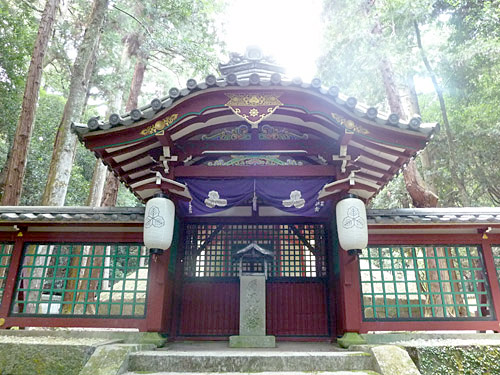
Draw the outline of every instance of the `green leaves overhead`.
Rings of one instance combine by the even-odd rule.
[[[325,19],[327,23],[327,33],[325,37],[325,52],[319,61],[319,71],[323,82],[338,85],[342,92],[355,96],[367,104],[378,106],[381,111],[388,111],[388,105],[379,71],[379,62],[382,56],[390,58],[396,74],[398,88],[403,101],[408,94],[408,78],[416,81],[422,118],[427,122],[441,122],[441,112],[434,89],[429,83],[429,77],[416,46],[414,22],[418,23],[427,57],[443,90],[451,128],[452,144],[457,166],[455,173],[465,184],[466,193],[472,205],[500,205],[500,173],[498,167],[500,144],[497,140],[500,126],[500,1],[424,0],[398,0],[352,1],[340,0],[325,2]],[[436,135],[428,147],[431,158],[431,167],[422,171],[425,179],[434,182],[442,206],[464,206],[464,201],[455,184],[451,182],[450,155],[446,145],[446,134],[442,133]],[[401,189],[401,180],[396,180],[372,202],[373,206],[381,208],[408,205],[410,201]]]
[[[103,115],[103,107],[123,113],[135,62],[140,59],[147,63],[146,76],[139,105],[149,102],[153,98],[167,95],[169,87],[183,85],[187,78],[195,77],[199,79],[208,73],[214,71],[223,43],[218,39],[216,25],[217,12],[222,11],[222,1],[196,0],[144,1],[118,0],[111,3],[101,32],[99,50],[95,58],[90,87],[87,97],[87,108],[83,117],[84,122],[91,116]],[[40,205],[41,192],[45,186],[50,154],[47,150],[53,143],[68,91],[74,62],[93,3],[85,0],[62,1],[57,14],[53,35],[43,66],[42,91],[38,107],[35,127],[30,150],[22,204]],[[18,118],[22,99],[25,78],[38,26],[38,21],[44,2],[40,0],[30,1],[0,0],[0,114],[0,169],[4,165]],[[85,205],[95,159],[91,153],[79,146],[65,204]],[[124,191],[118,199],[121,204],[136,204],[136,198]],[[124,47],[128,47],[127,58],[123,59]]]

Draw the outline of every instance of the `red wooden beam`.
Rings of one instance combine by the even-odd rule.
[[[134,190],[139,191],[158,188],[158,189],[162,189],[164,191],[170,190],[174,193],[177,191],[181,192],[185,189],[181,187],[180,186],[163,181],[162,180],[161,185],[159,185],[155,183],[150,183],[139,186],[134,188]]]
[[[499,319],[500,309],[500,286],[495,263],[494,260],[491,247],[492,244],[490,240],[483,240],[482,245],[482,250],[484,263],[486,272],[485,271],[485,276],[488,280],[488,283],[490,287],[491,295],[492,299],[491,304],[494,311],[492,315],[497,317],[497,321]],[[498,332],[500,329],[500,325],[497,325],[496,331]]]
[[[376,176],[373,176],[373,175],[361,172],[356,172],[354,176],[359,177],[367,180],[374,181],[374,182],[382,185],[383,184],[387,181],[387,178],[385,177],[380,178]]]
[[[168,296],[169,281],[167,280],[167,276],[170,258],[170,253],[169,251],[153,259],[150,263],[148,278],[147,310],[147,320],[146,325],[148,331],[165,332],[167,323],[166,306],[170,301],[167,300]]]
[[[369,246],[386,245],[419,245],[423,246],[428,245],[450,245],[459,244],[463,245],[468,244],[475,244],[479,245],[481,242],[481,235],[477,234],[476,235],[470,234],[440,234],[442,233],[428,234],[400,233],[393,234],[369,234]],[[430,224],[425,227],[429,228],[435,228],[439,223],[435,225]],[[412,226],[407,224],[401,223],[400,228]],[[419,225],[415,225],[414,228],[423,228]],[[369,226],[370,229],[375,227]]]
[[[353,141],[373,150],[379,151],[383,153],[398,157],[407,158],[410,156],[410,152],[402,152],[385,146],[379,143],[375,143],[375,142],[364,139],[362,137],[354,135],[353,140]]]
[[[377,126],[369,122],[359,118],[351,116],[348,112],[340,111],[335,108],[325,108],[328,112],[326,113],[334,112],[340,114],[348,120],[352,120],[356,125],[360,125],[364,128],[369,131],[368,137],[383,142],[397,143],[406,148],[420,149],[424,147],[427,140],[426,135],[417,132],[407,133],[400,132],[403,129]],[[310,121],[315,122],[331,130],[338,132],[338,127],[333,121],[333,119],[315,116],[308,113],[301,113],[291,110],[286,107],[280,107],[274,112],[277,114],[281,114],[299,118],[305,121]]]
[[[125,181],[129,183],[130,178],[128,176],[132,175],[139,172],[142,172],[149,169],[154,168],[159,166],[162,167],[160,163],[151,161],[152,162],[142,166],[125,171],[121,169],[119,170],[120,174]]]
[[[361,320],[362,316],[361,305],[361,289],[359,275],[359,258],[350,255],[344,250],[339,245],[338,249],[339,253],[340,271],[340,291],[342,307],[341,308],[341,327],[339,327],[342,332],[361,332]]]
[[[154,150],[149,150],[147,151],[136,155],[130,158],[123,160],[119,162],[115,162],[114,160],[108,160],[108,164],[109,164],[114,168],[112,169],[122,168],[126,165],[130,164],[134,162],[151,156],[154,152]]]
[[[339,189],[346,190],[356,189],[363,190],[370,192],[374,192],[378,191],[378,189],[369,185],[364,184],[361,182],[357,181],[356,180],[354,185],[352,185],[348,182],[332,186],[329,187],[324,190],[327,192],[331,192]]]
[[[348,152],[351,156],[351,157],[355,159],[359,156],[363,156],[374,161],[378,162],[391,167],[396,167],[396,171],[401,166],[395,163],[397,162],[389,159],[383,158],[374,154],[367,152],[369,151],[363,150],[353,145],[349,145]]]
[[[116,151],[110,152],[103,150],[101,154],[101,158],[104,160],[108,160],[112,158],[138,150],[149,146],[158,142],[158,140],[154,137],[152,137],[147,139],[142,142],[134,144]]]
[[[334,177],[336,174],[336,169],[334,166],[312,165],[304,166],[216,166],[212,167],[208,166],[181,166],[175,167],[174,174],[177,177],[203,177],[207,178],[214,177],[323,177],[321,176]]]
[[[358,167],[381,174],[386,178],[391,178],[395,175],[389,170],[382,169],[362,162],[356,161],[358,162],[351,163],[355,166]]]
[[[6,281],[0,307],[0,318],[7,318],[10,312],[10,308],[12,301],[14,297],[14,293],[16,285],[17,275],[19,271],[21,262],[24,245],[24,240],[22,236],[23,232],[19,232],[20,236],[16,237],[16,240],[12,252]],[[8,327],[7,322],[2,328]]]

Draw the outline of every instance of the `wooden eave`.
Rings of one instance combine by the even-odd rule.
[[[331,94],[332,91],[300,83],[261,81],[257,84],[250,84],[251,77],[244,85],[232,85],[219,81],[212,86],[202,85],[192,90],[182,89],[177,97],[163,100],[162,108],[154,112],[151,105],[140,109],[142,118],[131,121],[131,114],[124,116],[119,124],[104,123],[92,131],[75,126],[79,139],[102,160],[139,199],[145,201],[161,188],[178,197],[179,192],[158,179],[158,175],[171,181],[185,177],[231,177],[240,178],[329,176],[333,181],[346,180],[346,184],[339,184],[335,189],[325,192],[323,199],[334,199],[335,193],[348,191],[353,192],[369,201],[418,151],[424,148],[433,132],[430,126],[405,123],[390,117],[368,115],[369,110],[357,104],[353,107],[348,98]],[[308,160],[321,158],[323,163],[316,165],[246,166],[203,166],[203,160],[220,157],[232,152],[236,154],[254,153],[259,154],[271,153],[278,150],[292,157],[303,157]],[[228,94],[273,94],[283,103],[257,125],[252,125],[234,113],[228,105]],[[250,139],[230,141],[212,140],[199,140],[203,135],[207,136],[221,129],[235,128],[247,124]],[[259,128],[265,124],[278,128],[285,128],[308,139],[259,140]],[[164,129],[154,128],[157,123],[167,124]],[[185,191],[182,198],[186,200]]]

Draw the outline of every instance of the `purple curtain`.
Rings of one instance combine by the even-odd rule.
[[[317,200],[318,193],[326,183],[331,182],[331,178],[269,178],[247,179],[213,179],[189,178],[181,181],[187,185],[193,199],[191,202],[179,202],[179,209],[183,215],[192,216],[199,216],[219,212],[240,204],[245,201],[251,199],[256,194],[265,204],[286,212],[309,217],[328,217],[331,213],[331,202],[321,202]]]
[[[243,201],[249,199],[253,194],[253,181],[242,179],[211,179],[194,178],[190,179],[184,179],[180,182],[186,183],[193,199],[191,202],[181,202],[179,207],[184,215],[195,216],[210,214],[228,209],[239,204]]]
[[[303,216],[313,217],[320,216],[328,216],[330,211],[326,206],[328,202],[321,202],[317,201],[318,193],[324,185],[331,182],[331,178],[312,178],[294,179],[272,178],[265,178],[261,179],[256,179],[256,189],[257,195],[267,204],[283,211]]]

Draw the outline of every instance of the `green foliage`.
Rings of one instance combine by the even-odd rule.
[[[49,94],[42,90],[40,94],[36,119],[29,151],[28,156],[28,160],[21,201],[22,205],[40,205],[47,178],[47,174],[52,156],[52,149],[49,145],[53,145],[59,122],[59,114],[63,111],[65,103],[64,98],[59,95],[53,94]],[[76,156],[66,200],[66,205],[81,206],[85,204],[87,198],[93,171],[95,160],[95,156],[81,145],[78,143]]]
[[[371,2],[358,0],[325,2],[325,18],[327,22],[327,31],[325,37],[325,53],[319,61],[320,75],[324,83],[339,85],[341,92],[356,96],[365,103],[376,106],[382,111],[388,111],[379,65],[381,58],[386,57],[392,62],[400,92],[405,95],[408,77],[424,78],[429,76],[422,62],[416,43],[414,23],[418,23],[422,35],[423,45],[433,68],[443,89],[452,135],[452,154],[448,151],[445,131],[436,135],[428,147],[431,158],[431,167],[425,170],[420,168],[425,180],[434,183],[441,206],[463,206],[464,202],[456,186],[451,182],[450,159],[455,157],[456,173],[461,181],[465,181],[465,188],[471,204],[488,206],[500,204],[500,174],[497,164],[500,146],[495,140],[500,130],[500,108],[499,104],[500,80],[500,2],[496,0],[476,2],[456,0],[418,1],[400,0],[386,0]],[[402,177],[397,177],[372,202],[373,208],[406,207],[411,201],[405,192]],[[428,88],[424,88],[419,94],[420,111],[424,121],[442,123],[441,112],[435,93]]]
[[[47,178],[47,172],[49,167],[52,154],[52,148],[59,123],[59,115],[63,110],[65,102],[61,96],[47,93],[41,89],[39,99],[37,113],[29,150],[25,179],[23,185],[23,192],[21,198],[21,205],[40,205],[41,199]]]
[[[10,145],[10,141],[15,131],[23,96],[25,80],[37,31],[37,21],[31,10],[25,3],[8,0],[0,0],[0,114],[0,165],[4,165]]]
[[[113,111],[125,110],[122,96],[127,97],[136,58],[149,61],[141,103],[147,103],[154,97],[165,96],[168,87],[179,86],[179,76],[187,78],[194,76],[199,77],[214,69],[217,55],[222,44],[218,39],[215,26],[215,14],[222,9],[221,1],[189,0],[158,2],[147,1],[140,4],[130,0],[120,0],[112,3],[101,37],[100,47],[96,57],[87,110],[83,117],[83,122],[92,116],[97,116],[99,107],[105,104]],[[62,3],[58,12],[53,34],[45,60],[42,87],[30,149],[28,153],[28,162],[21,201],[23,205],[40,205],[52,154],[51,150],[67,96],[73,63],[93,2],[82,0]],[[44,1],[26,1],[0,0],[0,107],[0,166],[5,163],[22,102],[24,83],[41,14],[37,9],[43,9]],[[65,205],[85,205],[89,190],[96,157],[79,144],[76,155],[66,199]],[[117,205],[135,206],[142,204],[126,188],[120,187]],[[132,37],[137,39],[134,51],[128,42],[130,63],[123,66],[122,58],[126,39]]]
[[[121,183],[118,192],[117,202],[116,206],[121,207],[138,207],[143,206],[143,205],[133,193],[129,190],[122,184]]]

